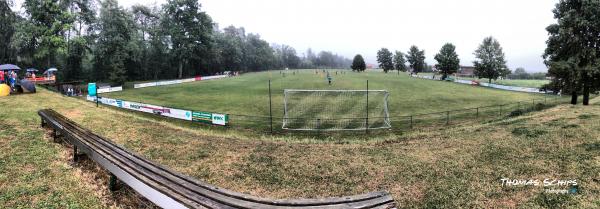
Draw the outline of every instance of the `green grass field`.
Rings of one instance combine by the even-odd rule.
[[[4,208],[146,208],[149,204],[126,187],[114,194],[107,191],[107,172],[88,160],[70,164],[71,149],[65,144],[53,144],[46,129],[39,128],[40,120],[36,111],[43,108],[52,108],[86,128],[154,161],[195,178],[229,189],[254,195],[273,198],[324,197],[350,195],[379,190],[388,190],[401,208],[600,208],[600,187],[598,183],[600,170],[600,98],[594,98],[590,107],[564,105],[519,116],[434,129],[418,130],[395,136],[372,136],[370,140],[303,140],[285,139],[281,136],[241,137],[198,126],[183,126],[178,122],[144,114],[138,114],[104,106],[96,107],[93,103],[66,97],[41,89],[38,93],[0,98],[0,206]],[[522,179],[576,179],[579,185],[576,194],[553,194],[545,192],[546,188],[539,186],[502,186],[501,178]],[[549,189],[570,189],[563,186],[554,186]]]
[[[283,117],[283,89],[301,89],[362,90],[366,89],[366,81],[369,80],[369,90],[386,90],[390,92],[389,103],[390,116],[394,117],[492,105],[522,101],[530,105],[532,99],[543,100],[544,95],[505,91],[446,82],[422,80],[409,77],[405,74],[374,72],[355,73],[347,71],[343,75],[341,70],[329,70],[333,78],[333,85],[328,86],[324,73],[315,74],[315,70],[301,70],[294,74],[292,70],[285,73],[278,71],[245,74],[241,76],[218,80],[204,81],[176,85],[127,90],[103,95],[107,97],[177,108],[243,115],[262,116],[269,116],[269,105],[268,80],[272,80],[272,89],[273,113],[275,118]],[[235,120],[241,117],[233,115],[231,119]],[[318,103],[312,109],[319,109]],[[349,117],[353,115],[345,115],[339,118]]]
[[[495,80],[497,81],[492,80],[492,83],[501,85],[514,86],[522,87],[539,88],[544,85],[549,83],[551,81],[549,80],[529,80],[517,79],[513,79],[511,80]],[[467,77],[458,77],[459,79],[470,80],[478,80],[478,81],[487,83],[490,80],[484,78],[480,79]],[[424,75],[432,75],[432,73],[421,73]],[[442,76],[440,75],[436,75],[436,77]],[[450,76],[453,77],[455,76]]]

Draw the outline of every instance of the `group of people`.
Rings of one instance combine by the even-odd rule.
[[[7,72],[0,70],[0,84],[4,83],[8,84],[11,88],[14,88],[17,81],[17,74],[15,71],[11,71]]]
[[[66,95],[69,96],[79,96],[83,94],[82,89],[78,86],[68,84],[70,85],[61,85],[61,92]]]
[[[26,75],[27,78],[31,78],[35,79],[36,77],[36,76],[35,72],[27,72]]]

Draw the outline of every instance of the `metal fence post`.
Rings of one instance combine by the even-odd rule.
[[[321,131],[320,127],[321,121],[320,123],[320,118],[317,118],[317,125],[316,123],[317,127],[317,133],[320,134],[320,129]]]
[[[499,105],[500,111],[500,116],[502,116],[503,112],[502,114],[503,109],[502,111],[503,107],[502,109],[503,105]]]
[[[410,129],[414,128],[413,127],[413,117],[411,114],[410,119]]]
[[[271,81],[270,79],[268,84],[269,86],[269,110],[270,118],[269,116],[270,120],[270,131],[272,135],[273,133],[273,125],[272,108],[272,98],[271,85]]]
[[[450,118],[449,114],[450,116],[450,111],[447,111],[446,114],[446,125],[450,124],[449,123]]]
[[[366,95],[366,126],[365,133],[368,134],[369,124],[368,117],[369,119],[369,103],[368,105],[369,99],[369,82],[367,79],[366,84],[366,90],[367,88]]]
[[[99,98],[100,100],[98,90],[98,85],[95,86],[96,92],[96,107],[100,106],[99,105]]]
[[[479,118],[479,107],[477,107],[476,110],[476,118]]]

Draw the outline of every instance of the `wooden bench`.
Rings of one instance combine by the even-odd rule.
[[[395,203],[390,194],[386,192],[374,192],[360,195],[344,197],[319,199],[269,199],[256,197],[241,193],[231,191],[199,181],[169,169],[142,157],[82,127],[60,114],[50,109],[37,111],[42,120],[42,126],[51,128],[55,137],[61,136],[73,146],[74,161],[80,153],[85,154],[111,173],[111,180],[118,179],[157,205],[164,208],[293,208],[395,208]]]

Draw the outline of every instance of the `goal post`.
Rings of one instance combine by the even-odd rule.
[[[317,130],[332,131],[353,130],[380,129],[391,128],[388,107],[388,101],[389,93],[385,90],[312,90],[284,89],[284,108],[283,129],[290,130],[317,131]]]

